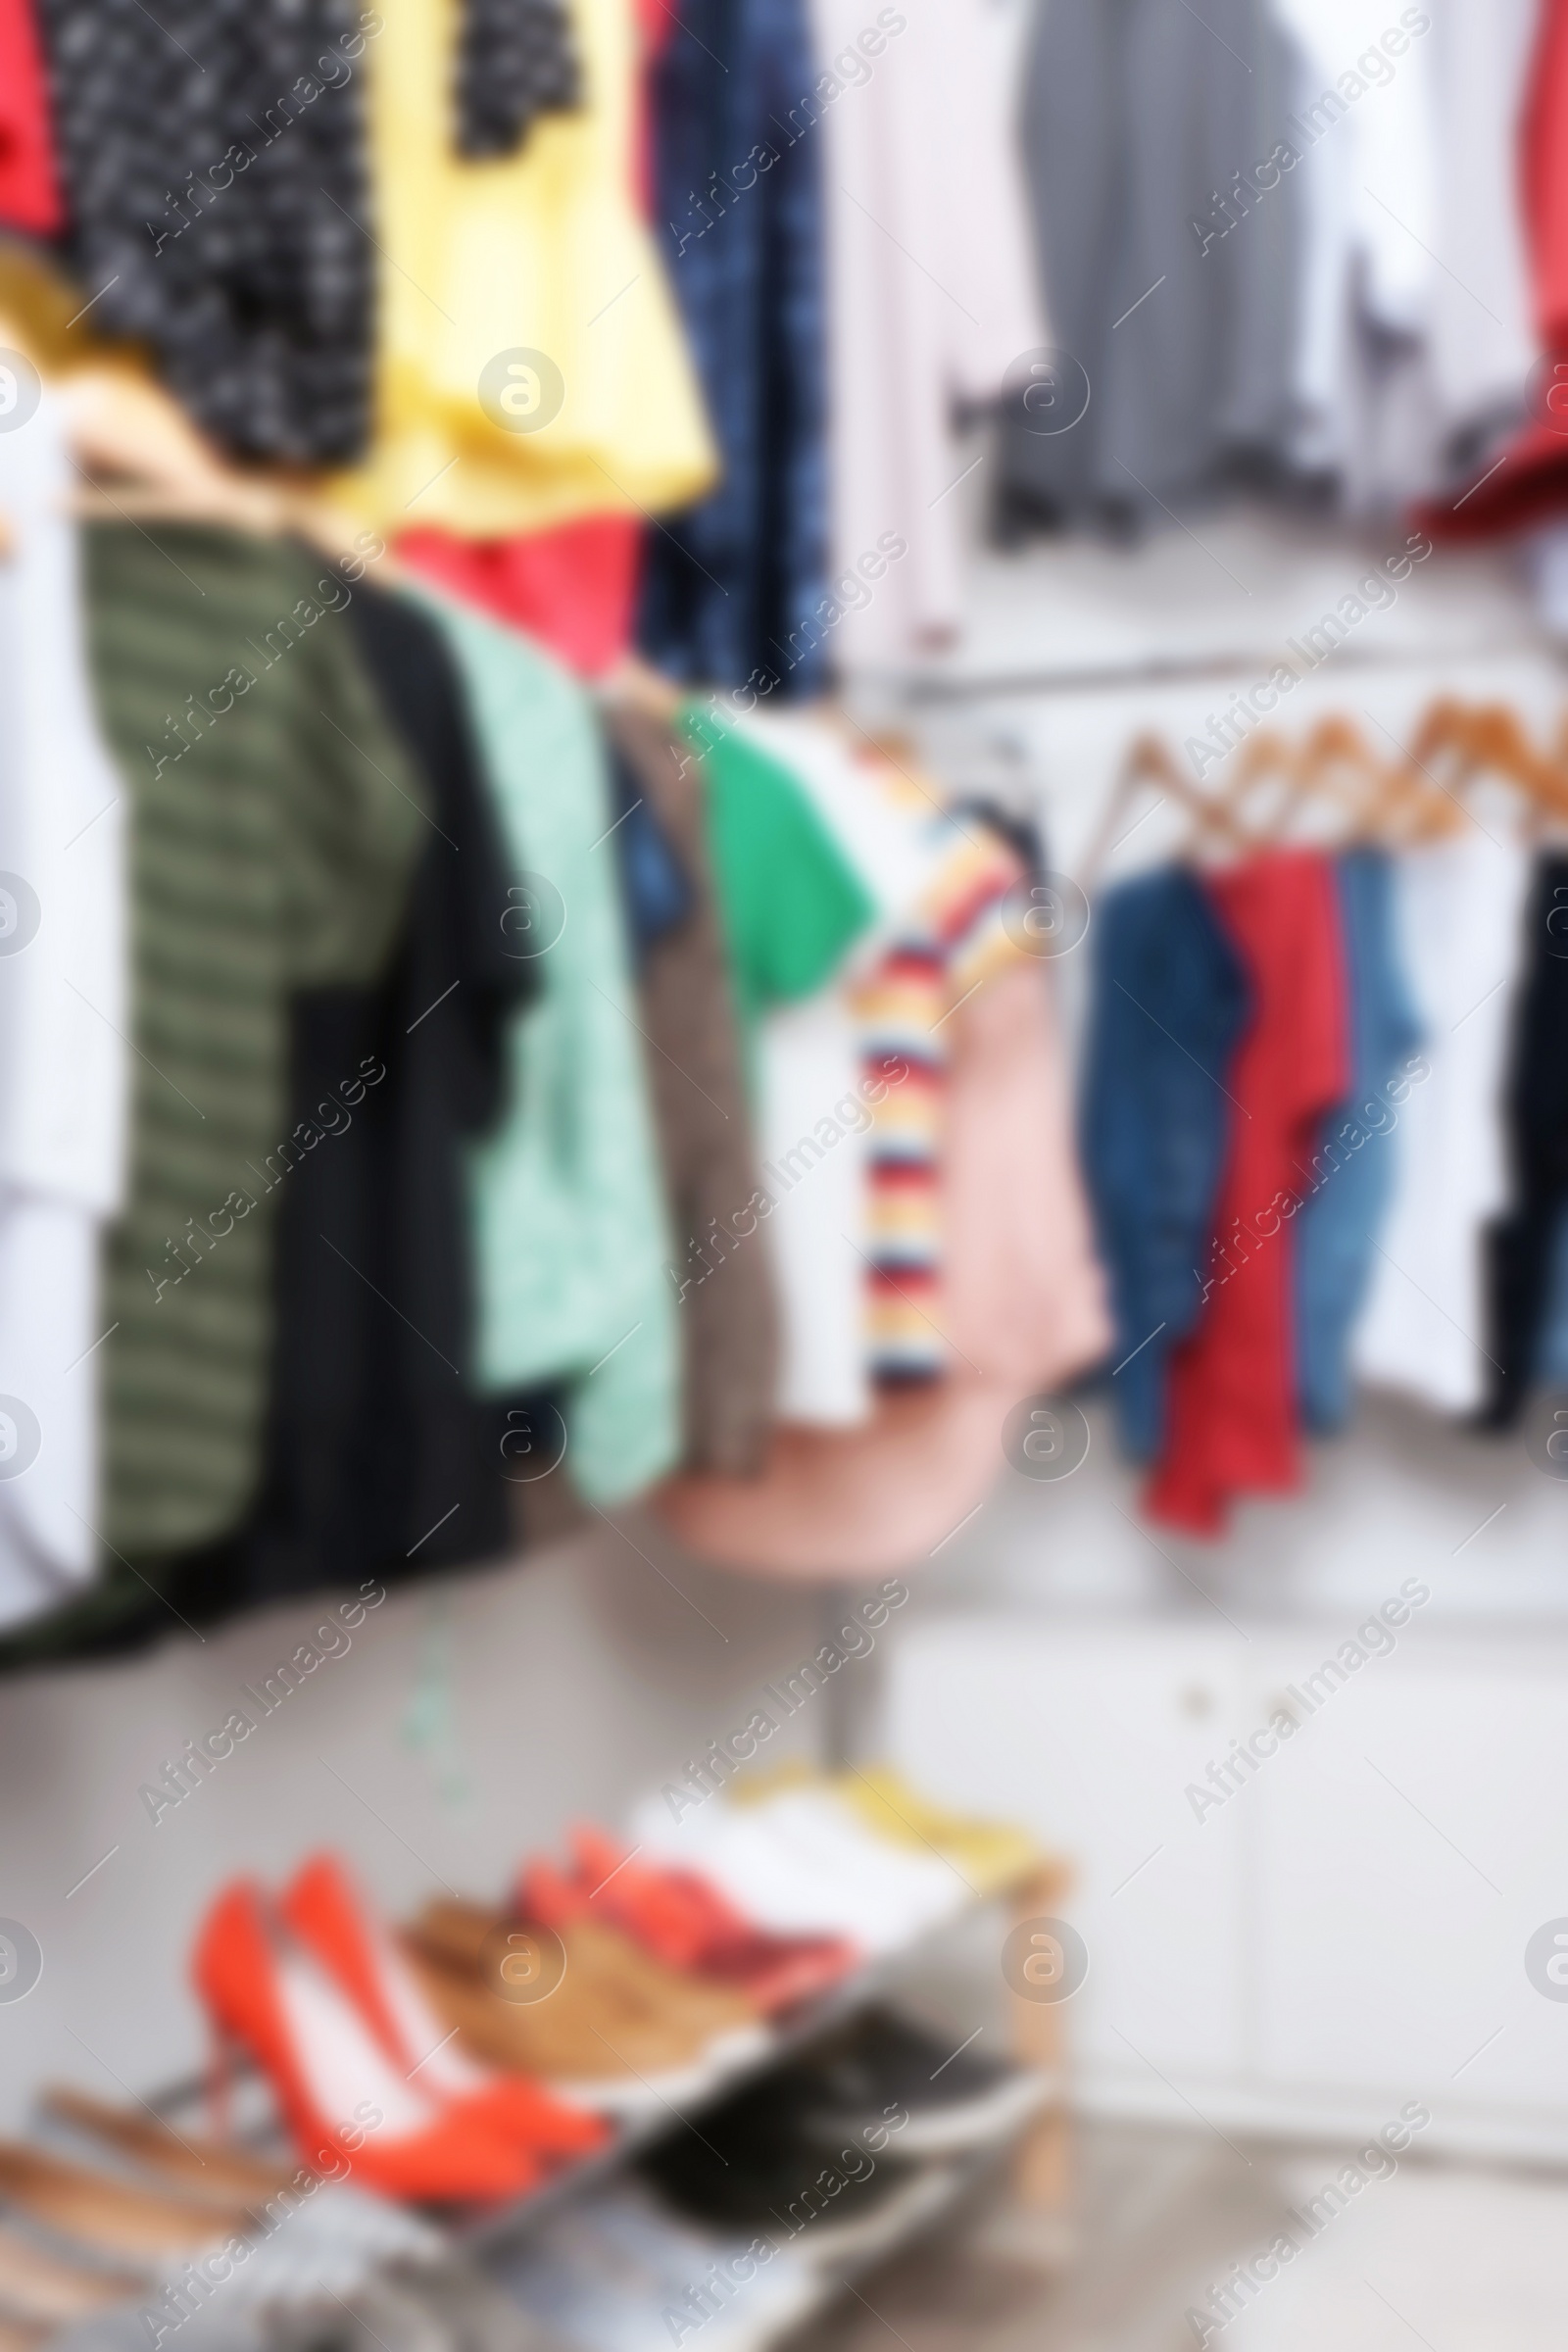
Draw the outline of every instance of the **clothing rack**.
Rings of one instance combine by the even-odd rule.
[[[1057,671],[1032,670],[969,677],[911,677],[904,697],[912,708],[937,707],[993,698],[1101,692],[1108,689],[1204,683],[1264,666],[1279,654],[1276,645],[1213,655],[1155,657],[1140,662],[1083,664]],[[1351,668],[1415,670],[1536,654],[1568,672],[1568,647],[1544,636],[1531,643],[1510,635],[1426,649],[1364,650],[1348,646],[1337,648],[1323,664],[1324,670]]]

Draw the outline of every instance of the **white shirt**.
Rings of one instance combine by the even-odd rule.
[[[101,1343],[99,1254],[103,1223],[122,1201],[128,1079],[123,794],[98,730],[85,661],[76,541],[67,511],[73,479],[60,415],[49,395],[25,423],[0,435],[0,507],[13,547],[0,568],[0,1625],[18,1622],[62,1598],[94,1569]],[[36,1424],[36,1456],[19,1473],[6,1468],[30,1451]]]
[[[760,1022],[758,1044],[758,1148],[762,1182],[775,1202],[765,1225],[781,1317],[778,1418],[816,1426],[851,1426],[867,1419],[872,1404],[867,1365],[867,1137],[871,1117],[858,1091],[861,1080],[860,1033],[842,984],[833,984],[799,1004],[772,1010]]]
[[[1401,1389],[1449,1413],[1471,1411],[1482,1402],[1486,1310],[1483,1272],[1483,1228],[1506,1203],[1507,1174],[1500,1098],[1518,967],[1529,860],[1524,848],[1501,832],[1496,811],[1485,810],[1494,838],[1476,826],[1460,836],[1401,854],[1396,860],[1396,904],[1399,952],[1424,1033],[1421,1051],[1430,1068],[1398,1107],[1396,1193],[1384,1232],[1380,1233],[1369,1299],[1351,1350],[1355,1368],[1366,1381]]]

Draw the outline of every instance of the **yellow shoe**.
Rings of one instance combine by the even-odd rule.
[[[949,1857],[980,1894],[988,1896],[1003,1892],[1037,1871],[1048,1857],[1030,1834],[1014,1826],[952,1813],[918,1793],[891,1765],[847,1771],[832,1782],[836,1791],[873,1831],[897,1843],[936,1850]]]

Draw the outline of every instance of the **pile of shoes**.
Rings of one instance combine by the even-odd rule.
[[[662,1796],[641,1804],[632,1824],[640,1849],[662,1864],[703,1877],[762,1927],[775,1933],[838,1935],[874,1956],[901,1949],[951,1921],[977,1900],[1000,1892],[1038,1865],[1038,1850],[1023,1833],[952,1815],[921,1798],[894,1774],[851,1772],[838,1777],[788,1774],[724,1788],[676,1811]]]
[[[499,2272],[511,2295],[531,2319],[579,2352],[649,2352],[701,2335],[702,2352],[750,2352],[786,2334],[821,2301],[822,2287],[816,2268],[792,2251],[762,2261],[747,2234],[684,2221],[643,2180],[632,2175],[607,2181],[546,2216],[520,2248],[499,2258]]]
[[[1036,1859],[1026,1838],[937,1811],[890,1774],[787,1775],[644,1807],[629,1845],[580,1826],[564,1860],[534,1857],[498,1906],[443,1896],[402,1929],[381,1918],[335,1856],[312,1856],[279,1890],[240,1878],[219,1892],[197,1934],[191,1975],[216,2034],[212,2135],[63,2088],[44,2095],[30,2143],[0,2143],[0,2352],[67,2342],[74,2352],[155,2352],[177,2332],[182,2352],[532,2352],[564,2341],[606,2352],[683,2335],[700,2316],[710,2352],[777,2330],[818,2299],[833,2266],[864,2259],[945,2202],[966,2159],[1018,2128],[1043,2092],[1038,2079],[938,2038],[887,2008],[845,2017],[860,1964],[908,1945],[1024,1875]],[[506,2243],[504,2293],[441,2224],[474,2219]],[[636,2170],[608,2173],[633,2127],[669,2124],[700,2103],[702,2126],[668,2129]],[[605,2174],[537,2208],[528,2201],[555,2180],[597,2159]],[[234,2094],[249,2097],[259,2121],[243,2141],[229,2130]]]
[[[385,2263],[429,2264],[445,2257],[445,2242],[419,2219],[341,2181],[334,2183],[229,2144],[179,2134],[151,2116],[120,2110],[74,2089],[54,2088],[39,2099],[34,2142],[0,2141],[0,2342],[8,2352],[26,2352],[58,2335],[106,2346],[156,2345],[178,2329],[192,2345],[213,2330],[208,2306],[218,2306],[225,2341],[251,2341],[261,2313],[351,2290]]]
[[[725,2352],[774,2339],[828,2298],[848,2277],[935,2221],[988,2155],[1003,2149],[1049,2093],[1050,2083],[1029,2071],[959,2048],[890,2008],[878,2007],[848,2023],[799,2058],[675,2129],[640,2157],[631,2174],[549,2214],[503,2264],[508,2286],[526,2311],[583,2352],[639,2352],[701,2332],[706,2352]]]
[[[32,2143],[0,2142],[0,2348],[17,2352],[143,2352],[178,2342],[179,2352],[560,2352],[559,2340],[439,2231],[393,2202],[223,2141],[177,2132],[148,2114],[118,2109],[74,2089],[55,2087],[41,2094]]]
[[[650,1866],[592,1828],[577,1831],[570,1869],[537,1858],[522,1871],[506,1912],[453,1900],[431,1901],[405,1936],[405,1949],[432,2007],[473,2054],[496,2065],[526,2069],[580,2105],[622,2117],[652,2112],[709,2092],[729,2074],[753,2066],[769,2048],[768,2020],[828,1988],[856,1968],[860,1953],[843,1936],[776,1935],[759,1928],[698,1873]]]
[[[194,1980],[222,2042],[243,2052],[269,2082],[304,2165],[328,2177],[347,2168],[362,2186],[408,2202],[443,2206],[497,2202],[521,2197],[561,2166],[597,2148],[608,2135],[603,2120],[558,2098],[528,2072],[496,2070],[454,2047],[452,2027],[432,2010],[405,1954],[330,1855],[311,1859],[275,1901],[255,1881],[235,1881],[219,1895],[199,1932],[193,1962]]]

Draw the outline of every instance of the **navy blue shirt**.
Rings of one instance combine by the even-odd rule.
[[[656,222],[723,464],[718,487],[697,504],[647,532],[638,640],[651,662],[681,680],[786,695],[822,691],[834,607],[826,583],[828,534],[821,184],[823,129],[804,0],[685,0],[651,77]]]
[[[1162,1446],[1169,1350],[1198,1323],[1217,1192],[1235,1110],[1226,1091],[1233,1056],[1253,1009],[1244,968],[1195,872],[1172,864],[1113,888],[1096,910],[1094,995],[1082,1113],[1083,1152],[1102,1259],[1108,1271],[1116,1328],[1113,1385],[1125,1445],[1136,1459],[1153,1459]]]

